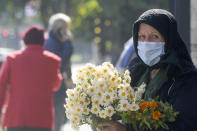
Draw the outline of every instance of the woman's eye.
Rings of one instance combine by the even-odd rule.
[[[160,37],[157,35],[152,35],[153,40],[154,39],[158,39]]]
[[[138,40],[144,40],[145,38],[145,36],[143,35],[139,35],[138,38]]]

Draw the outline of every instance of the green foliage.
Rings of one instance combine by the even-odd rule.
[[[167,103],[163,103],[162,101],[158,101],[158,96],[155,100],[151,99],[150,99],[147,101],[143,101],[140,103],[146,103],[143,105],[148,105],[146,106],[141,105],[141,109],[140,110],[136,112],[132,112],[132,111],[122,113],[122,117],[123,123],[130,123],[135,131],[154,130],[161,128],[168,130],[169,128],[167,124],[175,121],[177,116],[179,113],[175,111],[171,105]],[[155,117],[155,114],[153,114],[159,111],[159,116],[157,113]],[[149,103],[153,102],[154,104],[154,105]]]
[[[21,17],[19,17],[20,14],[20,16],[24,15],[22,14],[24,10],[24,7],[25,5],[28,0],[13,0],[15,1],[11,0],[1,0],[0,9],[0,16],[6,15],[6,21],[5,19],[4,23],[0,23],[4,25],[13,24],[13,23],[22,21]]]

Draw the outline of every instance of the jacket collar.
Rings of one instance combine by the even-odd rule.
[[[26,49],[24,50],[43,50],[43,45],[38,45],[32,44],[28,44],[27,46],[26,44]]]

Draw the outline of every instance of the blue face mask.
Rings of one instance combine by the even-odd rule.
[[[164,44],[166,43],[162,42],[149,42],[145,41],[145,42],[138,41],[138,47],[137,45],[138,53],[138,54],[145,64],[150,65],[148,66],[152,66],[156,64],[160,61],[160,56],[164,54],[165,54],[164,51]]]

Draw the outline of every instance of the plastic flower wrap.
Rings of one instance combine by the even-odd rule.
[[[120,116],[122,112],[131,111],[136,111],[140,109],[140,105],[136,101],[141,100],[141,97],[144,92],[145,85],[140,86],[136,92],[130,85],[131,80],[129,71],[127,69],[123,74],[119,74],[112,64],[108,62],[105,62],[101,65],[96,66],[89,63],[83,67],[77,70],[77,72],[73,74],[73,81],[76,86],[74,89],[68,89],[66,93],[67,93],[66,104],[65,103],[66,114],[71,123],[72,128],[78,130],[79,126],[84,124],[88,124],[95,127],[98,127],[99,122],[103,121],[112,120],[117,120],[117,116]]]
[[[134,131],[154,130],[156,130],[160,128],[162,128],[166,130],[170,129],[169,128],[167,124],[167,123],[174,122],[176,119],[177,114],[178,116],[178,112],[175,111],[171,105],[167,103],[163,103],[163,102],[158,100],[158,96],[156,99],[150,99],[147,101],[139,101],[139,106],[140,104],[139,110],[135,112],[130,111],[126,112],[123,113],[122,116],[123,123],[127,123],[131,124]]]

